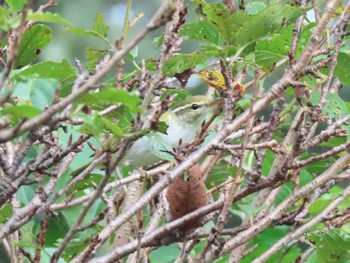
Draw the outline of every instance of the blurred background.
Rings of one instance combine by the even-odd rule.
[[[102,1],[76,0],[71,1],[57,0],[58,5],[54,8],[49,9],[50,12],[57,12],[65,19],[72,23],[72,28],[78,28],[91,29],[97,14],[102,13],[104,17],[105,24],[109,26],[109,33],[107,37],[111,43],[115,43],[122,35],[127,5],[127,0],[106,0]],[[56,24],[50,24],[53,30],[53,39],[47,48],[42,52],[41,57],[42,60],[60,61],[65,58],[73,62],[75,58],[84,61],[84,51],[86,47],[105,48],[109,47],[101,41],[97,40],[93,37],[86,36],[84,42],[82,42],[82,37],[76,35],[65,30],[64,26]],[[135,0],[132,4],[129,20],[132,21],[139,15],[143,15],[131,28],[127,35],[126,42],[135,36],[140,30],[146,24],[156,11],[162,2],[162,0],[151,0],[145,1]],[[159,29],[146,36],[138,48],[139,56],[147,58],[158,55],[159,53],[156,48],[156,44],[152,42],[155,37],[158,37],[163,30]],[[187,23],[192,18],[194,20],[194,6],[189,2],[189,13],[186,19]],[[43,4],[47,0],[42,0],[37,4]],[[194,49],[192,48],[187,46],[186,49]]]

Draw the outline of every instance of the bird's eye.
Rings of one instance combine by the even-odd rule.
[[[194,110],[197,110],[199,107],[199,105],[197,104],[192,104],[191,108]]]

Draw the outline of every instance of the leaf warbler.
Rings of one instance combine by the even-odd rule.
[[[156,132],[151,133],[135,141],[124,157],[122,163],[123,165],[135,168],[140,167],[147,167],[163,159],[167,159],[170,160],[172,156],[165,153],[166,151],[170,152],[174,147],[178,146],[180,140],[184,145],[194,140],[197,133],[200,129],[203,122],[207,117],[210,108],[223,102],[223,99],[210,99],[209,97],[202,95],[198,95],[187,98],[181,102],[172,109],[167,111],[160,117],[160,121],[164,122],[168,125],[166,133]]]

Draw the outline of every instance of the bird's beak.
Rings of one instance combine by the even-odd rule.
[[[217,105],[218,105],[224,102],[224,99],[222,98],[218,98],[214,99],[208,102],[208,106],[211,107]]]

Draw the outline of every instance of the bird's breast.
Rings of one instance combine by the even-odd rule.
[[[192,125],[184,125],[172,124],[167,130],[167,134],[162,134],[162,135],[163,140],[170,144],[171,146],[176,147],[181,139],[182,144],[186,144],[194,140],[198,129]]]

